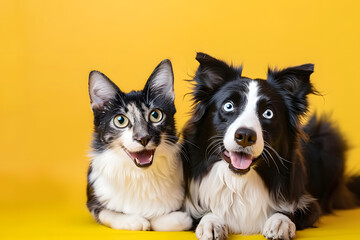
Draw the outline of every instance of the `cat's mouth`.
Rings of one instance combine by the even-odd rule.
[[[134,162],[137,167],[147,167],[151,165],[152,164],[155,150],[145,150],[138,152],[129,152],[128,150],[124,149],[124,150],[127,154]]]

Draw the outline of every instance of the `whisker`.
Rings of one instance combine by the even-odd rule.
[[[207,160],[214,155],[217,151],[219,149],[221,150],[221,148],[222,140],[218,140],[211,142],[208,146],[206,150],[206,158]],[[218,155],[221,153],[216,154]],[[218,152],[222,152],[220,151],[218,151]]]
[[[205,152],[207,160],[213,156],[216,152],[218,152],[216,156],[220,155],[221,151],[221,146],[223,139],[224,135],[215,135],[211,137],[207,140],[209,141],[213,140],[207,147]]]
[[[223,141],[216,140],[218,141],[213,141],[213,142],[209,144],[205,152],[207,153],[205,154],[211,156],[214,150],[215,152],[216,150],[216,148],[220,146],[222,142]]]
[[[283,166],[287,168],[283,162],[284,161],[292,164],[292,162],[280,156],[277,152],[270,144],[265,141],[264,142],[266,147],[268,148],[275,153],[278,159],[279,159]]]
[[[210,136],[209,140],[216,139],[223,139],[224,135],[215,135],[211,137]]]
[[[169,135],[163,134],[160,136],[168,137],[174,139],[178,139],[182,140],[187,143],[188,143],[193,146],[199,149],[201,148],[199,147],[195,144],[191,142],[190,141],[183,138],[179,136]]]
[[[262,152],[261,155],[264,159],[268,166],[269,167],[270,167],[269,160],[267,156],[266,157],[266,152]]]
[[[206,153],[208,149],[211,148],[213,147],[210,147],[218,144],[222,142],[218,140],[215,141],[211,142],[208,146],[206,150]]]
[[[218,146],[219,151],[218,152],[216,147],[215,149],[209,157],[209,158],[206,159],[209,160],[212,156],[219,157],[221,153],[221,145]],[[213,154],[217,153],[216,154],[216,155]]]
[[[219,154],[220,156],[220,151],[217,150],[221,149],[220,146],[221,145],[217,146],[212,150],[214,151],[211,151],[209,156],[208,159],[214,155],[215,153],[217,157]]]
[[[164,141],[165,145],[165,146],[162,147],[166,148],[169,152],[171,147],[171,146],[175,144],[171,142],[170,141],[165,139]],[[190,162],[190,160],[185,151],[181,148],[180,149],[180,154],[184,157],[186,161]]]
[[[280,173],[279,167],[278,166],[272,155],[270,153],[265,147],[264,150],[270,157],[274,163],[279,173]]]

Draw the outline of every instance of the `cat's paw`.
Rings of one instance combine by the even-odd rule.
[[[296,226],[295,225],[288,217],[284,215],[279,213],[274,213],[266,222],[263,231],[263,235],[268,239],[276,239],[289,240],[295,237]]]
[[[140,216],[136,215],[127,215],[125,220],[124,218],[123,218],[118,221],[114,221],[111,226],[112,228],[117,229],[126,230],[141,231],[145,231],[150,230],[150,222],[146,219]]]
[[[140,216],[136,215],[129,215],[115,212],[111,210],[105,209],[99,213],[98,218],[99,216],[99,221],[104,225],[112,228],[122,230],[126,230],[143,231],[150,230],[150,222],[146,219]]]
[[[201,220],[195,231],[196,237],[201,240],[223,240],[227,238],[228,232],[227,228],[223,222],[216,216],[215,215],[210,213],[210,214],[205,215]]]
[[[173,223],[177,223],[172,225],[176,225],[178,230],[175,231],[183,231],[190,230],[192,227],[193,221],[189,214],[185,212],[174,212],[172,213]]]
[[[182,212],[178,211],[176,212],[172,212],[168,214],[164,215],[151,219],[151,226],[152,230],[157,231],[182,231],[189,230],[192,226],[192,220],[190,216],[185,212]]]

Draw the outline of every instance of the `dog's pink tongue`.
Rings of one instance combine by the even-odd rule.
[[[244,153],[239,153],[230,151],[229,154],[230,160],[231,158],[231,163],[234,167],[238,169],[242,169],[244,170],[249,168],[252,162],[252,156]]]
[[[135,160],[136,160],[138,164],[143,165],[147,164],[151,162],[153,158],[153,155],[154,151],[152,150],[143,150],[145,151],[131,153],[131,154]]]

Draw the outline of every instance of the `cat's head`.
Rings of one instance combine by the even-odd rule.
[[[176,111],[174,103],[174,82],[172,66],[170,60],[163,60],[155,69],[147,81],[143,90],[126,93],[122,92],[110,79],[103,74],[97,71],[91,71],[89,78],[89,92],[94,118],[95,131],[94,136],[93,147],[95,151],[101,152],[107,149],[112,149],[116,151],[125,152],[127,157],[134,162],[137,167],[146,167],[152,164],[155,151],[160,144],[174,144],[177,140],[174,116]],[[130,81],[126,79],[122,81]]]

